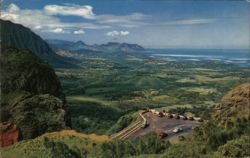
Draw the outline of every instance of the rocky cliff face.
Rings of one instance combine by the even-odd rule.
[[[231,90],[230,92],[223,97],[220,103],[215,107],[215,111],[214,118],[217,120],[219,120],[221,125],[226,125],[230,123],[232,123],[238,119],[247,118],[250,116],[250,83],[246,83],[241,85],[240,85]]]
[[[5,147],[13,144],[19,141],[20,137],[20,135],[19,131],[16,126],[15,124],[5,123],[0,123],[0,147]]]

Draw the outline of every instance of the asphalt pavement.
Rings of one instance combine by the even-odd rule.
[[[147,127],[143,128],[142,128],[133,134],[129,137],[129,140],[133,140],[150,132],[154,132],[158,133],[162,132],[166,132],[168,135],[165,139],[172,141],[176,141],[178,140],[178,136],[183,135],[181,136],[185,136],[192,131],[192,127],[198,126],[200,122],[193,120],[194,121],[188,120],[179,119],[171,118],[171,119],[164,116],[165,117],[160,117],[155,114],[151,113],[152,112],[148,112],[143,114],[143,116],[146,118],[149,125]],[[183,131],[176,134],[172,131],[177,127],[181,127],[183,130]]]

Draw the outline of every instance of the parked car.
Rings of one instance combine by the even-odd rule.
[[[187,120],[191,120],[191,121],[195,119],[191,116],[187,118],[189,119]]]
[[[198,122],[203,122],[203,119],[199,118],[201,119],[198,119]]]
[[[180,117],[181,116],[177,115],[176,114],[175,119],[180,119]]]
[[[162,139],[168,136],[169,135],[165,132],[160,132],[159,135],[161,139],[162,137]]]
[[[172,116],[174,115],[170,114],[166,117],[170,119],[174,117]]]
[[[178,133],[183,131],[184,130],[180,127],[176,127],[173,131],[174,133]]]
[[[148,124],[146,120],[144,123],[143,121],[143,124],[142,128],[145,128],[149,126],[149,122]]]
[[[182,119],[184,120],[187,120],[187,117],[185,116],[184,115]]]
[[[158,116],[161,117],[163,117],[164,116],[162,112],[159,112]]]

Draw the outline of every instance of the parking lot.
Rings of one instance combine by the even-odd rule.
[[[183,136],[187,135],[190,131],[191,131],[192,127],[199,125],[199,122],[194,120],[187,120],[171,118],[164,117],[160,117],[157,115],[150,112],[146,112],[148,113],[144,113],[143,115],[146,119],[149,125],[146,127],[141,129],[129,137],[130,140],[132,140],[138,137],[146,134],[153,131],[157,133],[164,132],[165,132],[169,135],[164,139],[167,139],[171,141],[175,141],[178,140],[178,136],[182,135]],[[177,127],[181,127],[183,130],[183,131],[176,134],[172,131]]]

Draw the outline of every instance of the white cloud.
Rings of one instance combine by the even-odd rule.
[[[184,20],[180,20],[176,21],[166,22],[166,24],[175,25],[193,25],[204,24],[211,23],[215,21],[215,19],[186,19]]]
[[[77,23],[67,22],[62,22],[59,18],[47,13],[47,12],[43,10],[31,9],[22,9],[20,8],[16,5],[12,3],[6,9],[2,10],[0,19],[9,20],[15,23],[18,23],[30,28],[35,31],[43,32],[62,33],[70,33],[70,32],[74,33],[74,30],[95,29],[100,29],[109,28],[109,26],[103,25],[98,25],[91,23],[85,23],[81,22]],[[60,31],[56,28],[60,28],[64,31]]]
[[[141,13],[134,13],[126,15],[96,15],[93,11],[93,7],[88,5],[81,6],[77,5],[70,4],[58,5],[46,5],[42,10],[34,9],[23,9],[12,3],[9,6],[1,11],[1,19],[9,20],[15,23],[23,24],[25,26],[30,28],[35,31],[40,32],[64,33],[83,34],[85,29],[105,29],[115,27],[126,28],[141,27],[154,26],[177,25],[194,25],[211,23],[215,21],[215,19],[207,19],[203,18],[178,20],[161,22],[162,21],[156,21],[152,24],[152,17]],[[59,17],[54,15],[73,16],[78,16],[87,19],[92,22],[65,22],[61,21]],[[129,31],[112,31],[105,34],[108,36],[125,36],[129,35]],[[62,28],[61,32],[58,28]]]
[[[64,30],[61,28],[56,28],[52,30],[52,32],[57,33],[64,33]]]
[[[68,5],[61,6],[63,5],[47,5],[44,7],[44,11],[49,14],[56,15],[74,16],[79,16],[83,17],[87,19],[94,19],[95,17],[95,15],[92,10],[94,8],[91,6],[87,5],[83,6],[67,4]]]
[[[131,13],[133,14],[119,16],[113,15],[102,15],[96,16],[97,23],[102,24],[107,24],[117,26],[130,28],[135,27],[139,27],[147,24],[144,21],[151,18],[151,16],[140,13]]]
[[[131,33],[128,31],[120,31],[120,35],[125,36]]]
[[[10,13],[14,13],[19,11],[20,9],[18,6],[12,3],[12,4],[9,5],[7,9]]]
[[[113,36],[111,37],[116,36],[120,35],[120,32],[119,32],[115,30],[114,31],[108,32],[105,34],[108,36]]]
[[[76,30],[72,33],[75,34],[85,34],[85,31],[83,30]]]
[[[98,15],[94,14],[93,9],[93,7],[89,5],[79,6],[81,5],[68,4],[64,4],[66,5],[47,5],[44,7],[44,11],[49,14],[54,15],[74,16],[79,16],[87,19],[91,19],[96,21],[97,23],[102,24],[107,24],[119,26],[124,27],[135,27],[140,26],[144,23],[142,21],[150,17],[150,16],[142,14],[143,13],[134,13],[127,15],[122,15],[118,16],[114,15]]]
[[[107,32],[106,35],[109,36],[113,37],[116,36],[126,36],[131,32],[127,31],[118,31],[114,30],[114,31]]]

